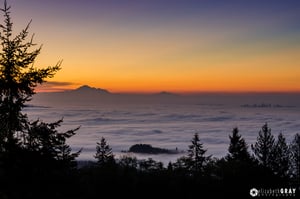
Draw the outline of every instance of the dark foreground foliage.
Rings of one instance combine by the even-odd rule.
[[[27,150],[16,151],[15,156],[7,159],[15,162],[12,167],[8,168],[1,166],[0,198],[71,198],[75,199],[96,198],[116,198],[121,196],[127,198],[160,198],[164,197],[171,198],[227,198],[231,197],[252,198],[250,192],[251,188],[270,190],[280,190],[284,188],[290,188],[297,189],[296,194],[280,195],[285,198],[299,196],[299,171],[296,167],[299,162],[299,135],[297,134],[289,147],[289,151],[283,156],[289,156],[288,165],[284,171],[276,165],[266,165],[248,151],[248,146],[239,133],[236,127],[229,137],[228,155],[219,159],[206,155],[197,133],[193,138],[187,155],[180,158],[175,162],[165,165],[152,159],[138,160],[134,156],[124,155],[118,159],[114,158],[111,150],[104,137],[96,146],[96,153],[95,158],[99,161],[87,162],[80,162],[79,167],[67,165],[59,158],[49,158],[40,152],[32,153]],[[282,134],[280,134],[275,142],[273,150],[279,151],[279,141],[282,146]],[[269,159],[277,160],[283,155],[278,153]]]
[[[298,160],[291,158],[287,163],[291,167],[286,167],[282,173],[283,166],[279,168],[275,163],[273,166],[267,166],[260,162],[260,159],[250,154],[246,143],[239,133],[237,128],[234,128],[231,136],[229,136],[230,142],[228,149],[228,154],[223,158],[217,159],[206,155],[197,133],[193,138],[189,147],[188,155],[180,158],[174,163],[170,163],[165,167],[159,162],[154,161],[153,159],[143,160],[138,160],[134,157],[126,155],[115,161],[107,164],[95,164],[91,163],[84,167],[78,169],[79,185],[81,192],[83,198],[97,198],[100,190],[102,196],[113,197],[117,197],[121,193],[123,197],[138,198],[142,197],[151,198],[227,198],[231,197],[244,198],[253,198],[250,194],[250,189],[281,190],[284,188],[292,188],[297,190],[298,193],[277,195],[276,198],[282,197],[286,198],[299,196],[299,176],[295,175],[294,165]],[[297,133],[290,147],[290,151],[286,151],[286,154],[281,154],[273,155],[270,161],[277,161],[281,157],[299,153],[293,149],[297,139],[299,148],[299,136]],[[284,142],[280,133],[272,150],[279,151],[279,142]],[[101,190],[110,190],[111,188],[116,191],[106,191],[102,192]],[[262,129],[268,128],[266,123]],[[286,172],[286,176],[281,174]]]

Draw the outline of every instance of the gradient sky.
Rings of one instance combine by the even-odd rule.
[[[300,91],[300,0],[218,0],[83,0],[79,1],[71,0],[53,0],[49,1],[33,0],[7,0],[12,7],[11,14],[15,27],[15,31],[19,31],[32,19],[30,32],[35,34],[35,42],[43,45],[42,52],[35,63],[36,67],[43,67],[56,64],[59,60],[63,60],[62,70],[42,88],[53,90],[75,88],[83,84],[107,89],[113,92],[156,92],[164,90],[174,92],[227,91]]]

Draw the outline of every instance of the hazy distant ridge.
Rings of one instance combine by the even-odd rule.
[[[171,104],[169,103],[212,105],[221,105],[228,104],[250,108],[255,107],[268,106],[277,107],[291,108],[299,105],[300,97],[300,93],[201,93],[190,95],[181,95],[165,91],[150,94],[142,93],[114,93],[102,88],[95,88],[87,85],[83,85],[76,89],[62,92],[44,93],[39,93],[34,97],[34,101],[39,103],[36,105],[49,106],[42,102],[54,102],[57,104],[62,104],[67,105],[76,103],[77,104],[84,104],[113,103],[132,104],[155,103],[164,103]]]
[[[67,92],[72,92],[70,93],[74,92],[86,94],[87,93],[91,93],[106,94],[111,94],[108,90],[104,89],[91,87],[87,85],[84,85],[74,90],[69,91]]]
[[[109,102],[110,103],[131,103],[133,104],[143,102],[152,102],[156,103],[156,102],[160,103],[161,100],[170,101],[181,99],[181,96],[173,93],[164,91],[157,93],[152,94],[122,93],[113,93],[105,89],[92,87],[87,85],[83,85],[76,89],[62,92],[42,93],[37,94],[34,99],[39,102],[48,101],[56,102],[61,104],[65,104],[80,103],[84,102],[89,104],[102,102],[103,103]]]

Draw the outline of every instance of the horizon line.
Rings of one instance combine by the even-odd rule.
[[[300,94],[300,90],[248,90],[208,90],[188,91],[189,90],[183,91],[167,91],[169,90],[145,91],[132,90],[124,91],[111,91],[107,89],[103,89],[107,91],[111,94],[118,94],[139,95],[146,95],[161,94],[165,94],[186,95],[191,95],[212,94]],[[80,85],[80,87],[73,89],[66,89],[62,88],[60,89],[58,88],[52,89],[46,90],[48,89],[42,90],[36,90],[36,93],[62,93],[67,92],[74,91],[81,87]],[[91,88],[98,89],[102,89],[102,88],[91,87]]]

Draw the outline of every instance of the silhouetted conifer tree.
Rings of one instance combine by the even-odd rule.
[[[294,182],[296,183],[299,188],[300,186],[300,135],[298,134],[296,134],[290,145],[289,149],[290,153],[290,173],[292,177]]]
[[[167,166],[167,170],[171,172],[173,171],[173,166],[172,162],[169,162]]]
[[[100,141],[101,142],[97,142],[96,149],[96,153],[94,157],[97,159],[97,163],[100,165],[110,164],[114,163],[114,156],[110,147],[107,143],[104,137],[102,137]]]
[[[121,156],[119,160],[119,165],[124,168],[129,168],[136,169],[138,165],[138,162],[136,157],[128,155],[123,155],[125,156]]]
[[[187,162],[189,169],[193,172],[202,172],[203,170],[204,165],[209,158],[205,156],[206,150],[203,149],[203,145],[200,141],[198,134],[199,133],[195,133],[193,139],[191,140],[192,144],[190,145],[189,146],[188,153]]]
[[[246,161],[250,159],[250,155],[248,151],[248,147],[244,139],[239,135],[239,131],[238,128],[234,128],[231,136],[229,134],[230,141],[230,145],[228,149],[229,153],[226,158],[229,160]]]
[[[71,153],[71,148],[66,143],[66,139],[74,135],[75,130],[71,130],[64,133],[60,133],[55,129],[60,125],[61,121],[47,124],[39,121],[29,122],[28,117],[22,111],[28,101],[30,101],[35,93],[35,89],[38,84],[42,84],[47,78],[51,78],[60,69],[61,61],[52,67],[38,68],[34,66],[34,62],[41,50],[41,47],[34,49],[36,45],[33,41],[33,36],[30,37],[28,32],[30,23],[18,34],[13,34],[13,25],[10,15],[10,8],[5,0],[4,7],[0,10],[3,14],[4,18],[4,22],[0,25],[0,41],[1,45],[0,56],[0,176],[1,180],[0,185],[5,185],[7,194],[11,190],[12,198],[32,198],[43,190],[47,190],[54,181],[63,181],[66,176],[66,170],[70,171],[71,168],[75,168],[76,164],[75,159],[79,153]],[[52,189],[50,193],[56,193],[59,189]]]
[[[190,162],[190,158],[185,156],[181,156],[183,157],[179,157],[173,165],[174,170],[188,170],[191,163]]]
[[[30,23],[20,33],[15,36],[13,34],[13,24],[10,15],[10,8],[4,0],[4,8],[0,9],[4,14],[4,23],[0,25],[0,40],[2,49],[0,52],[0,128],[0,151],[8,151],[14,149],[18,145],[22,138],[24,128],[27,124],[27,116],[21,112],[22,109],[27,101],[29,101],[34,93],[34,88],[39,84],[43,83],[45,79],[53,76],[60,68],[60,62],[55,66],[42,69],[35,68],[33,64],[37,56],[41,52],[41,47],[31,51],[29,50],[36,45],[33,42],[33,36],[28,39],[28,31]]]
[[[62,120],[52,123],[47,123],[41,122],[38,120],[33,122],[28,125],[27,133],[24,142],[25,147],[28,151],[36,153],[42,155],[43,159],[47,158],[49,161],[54,160],[56,165],[51,165],[60,169],[71,169],[76,168],[76,163],[75,159],[80,153],[80,151],[73,153],[71,152],[71,148],[67,143],[66,145],[66,140],[74,135],[78,128],[64,132],[58,132],[56,128],[60,126],[63,121]],[[47,166],[50,167],[50,165]]]
[[[163,164],[162,162],[158,162],[152,159],[153,158],[149,158],[146,160],[142,160],[139,162],[139,166],[140,170],[147,172],[156,171],[162,170],[163,168]]]
[[[265,124],[259,132],[256,143],[253,145],[251,147],[257,160],[259,161],[259,163],[265,167],[272,169],[272,166],[274,162],[274,153],[275,141],[274,137],[271,132],[271,129],[267,126],[269,125]]]
[[[288,177],[289,161],[289,151],[288,146],[286,142],[286,140],[282,133],[280,133],[274,147],[274,157],[273,161],[272,168],[275,174],[281,177]]]

